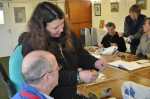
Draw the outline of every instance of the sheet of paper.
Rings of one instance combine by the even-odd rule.
[[[135,61],[140,64],[150,63],[150,60],[148,60],[142,59],[144,60],[141,60]]]
[[[123,68],[129,70],[133,70],[141,68],[150,66],[150,64],[149,60],[141,60],[129,62],[121,60],[116,60],[118,61],[115,61],[108,64],[115,67],[118,67]]]

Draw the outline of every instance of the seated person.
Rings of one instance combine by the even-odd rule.
[[[140,43],[137,50],[136,51],[136,55],[141,58],[141,57],[144,58],[150,58],[150,17],[148,18],[146,18],[143,26],[144,32],[143,36],[141,38]]]
[[[20,91],[11,99],[53,99],[53,98],[49,96],[50,92],[54,89],[54,87],[58,85],[58,72],[59,68],[55,58],[51,53],[44,51],[34,51],[30,53],[24,58],[22,66],[22,72],[25,79],[26,84],[23,84],[21,91]]]
[[[124,40],[122,36],[121,38],[115,30],[116,27],[114,23],[110,22],[109,21],[106,25],[107,31],[107,33],[103,38],[101,43],[104,48],[106,48],[112,46],[117,46],[118,47],[118,51],[123,52],[127,51],[126,50],[126,45]]]

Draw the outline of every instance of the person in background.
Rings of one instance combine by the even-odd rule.
[[[142,14],[141,13],[141,9],[139,5],[135,4],[131,6],[129,10],[129,15],[125,17],[124,26],[124,36],[128,38],[127,41],[129,44],[130,42],[130,49],[132,54],[136,54],[135,53],[140,41],[140,39],[143,33],[142,30],[142,26],[144,22],[144,20],[146,16]]]
[[[115,31],[116,26],[115,25],[114,23],[110,22],[109,21],[106,25],[107,31],[107,33],[103,38],[101,42],[102,46],[105,48],[112,46],[117,46],[118,47],[118,51],[123,52],[127,51],[126,50],[126,45],[124,40],[122,36],[121,38],[118,34],[119,33]]]
[[[57,63],[56,59],[54,55],[48,52],[40,50],[37,51],[34,51],[30,53],[24,58],[22,66],[22,72],[25,80],[25,84],[23,84],[22,88],[16,95],[11,98],[13,99],[54,99],[48,95],[58,84],[58,75],[59,67]]]
[[[144,32],[143,36],[141,38],[140,43],[136,51],[136,55],[141,58],[150,58],[150,17],[146,18],[143,26]]]
[[[98,59],[94,57],[90,54],[82,47],[80,42],[76,35],[71,32],[66,21],[65,16],[62,10],[56,5],[49,2],[42,2],[37,5],[28,23],[28,31],[27,35],[20,38],[22,49],[20,49],[19,54],[21,54],[23,58],[24,57],[29,53],[36,50],[43,50],[48,51],[55,55],[57,61],[61,69],[59,72],[59,82],[57,87],[52,91],[51,96],[52,96],[56,99],[82,99],[86,97],[79,96],[77,93],[77,84],[81,82],[88,83],[92,82],[92,81],[96,80],[97,74],[97,72],[90,71],[93,69],[96,70],[101,70],[103,69],[105,65],[105,61],[102,59]],[[18,65],[18,61],[14,60],[13,59],[17,57],[14,54],[14,57],[11,57],[9,67],[12,67],[9,69],[14,69],[14,66],[18,68],[15,68],[15,72],[10,73],[15,76],[12,77],[14,82],[17,84],[17,82],[15,78],[18,76],[16,74],[21,71],[20,70]],[[22,80],[19,84],[23,83],[23,81]],[[19,53],[14,53],[17,54]],[[14,61],[16,62],[11,62]],[[78,69],[81,68],[83,69]]]

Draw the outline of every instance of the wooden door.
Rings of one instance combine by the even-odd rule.
[[[81,28],[90,27],[92,26],[92,5],[90,1],[91,0],[66,0],[66,11],[69,17],[69,23],[70,21],[72,31],[77,34],[78,37],[80,37],[80,30]]]

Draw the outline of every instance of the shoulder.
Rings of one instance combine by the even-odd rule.
[[[22,97],[21,97],[19,92],[15,94],[11,99],[22,99]]]
[[[144,19],[146,16],[143,14],[141,14],[140,17]]]
[[[143,34],[140,40],[142,44],[142,41],[144,43],[147,38],[147,34]]]
[[[131,17],[129,15],[125,17],[125,21],[130,21],[131,19]]]
[[[25,56],[30,52],[34,50],[31,44],[30,40],[25,40],[21,43],[22,47],[22,52],[23,56]]]
[[[109,38],[111,36],[108,34],[109,33],[105,34],[103,38]]]
[[[21,33],[18,39],[18,44],[21,44],[24,40],[28,38],[29,34],[28,36],[29,33],[28,32],[24,32],[22,33]]]
[[[141,38],[142,39],[148,38],[147,37],[148,35],[147,34],[143,34]]]

